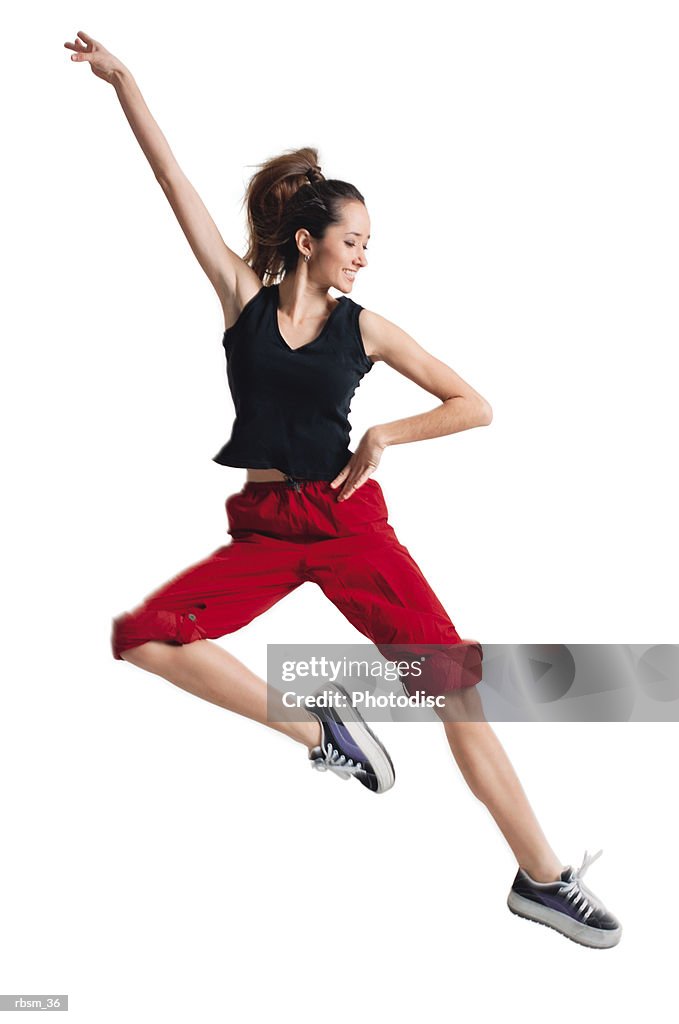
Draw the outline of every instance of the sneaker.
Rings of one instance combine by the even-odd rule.
[[[395,779],[393,764],[385,748],[352,705],[349,695],[341,686],[333,684],[318,690],[317,694],[332,694],[334,698],[330,707],[307,708],[308,713],[320,723],[322,735],[321,744],[310,751],[309,756],[314,770],[331,771],[343,779],[354,778],[371,791],[379,793],[384,792],[393,786]]]
[[[587,850],[581,867],[575,872],[570,864],[562,871],[560,879],[554,882],[540,883],[533,880],[523,869],[519,868],[507,900],[510,911],[519,916],[552,927],[577,943],[594,948],[607,948],[618,944],[622,933],[622,926],[603,904],[581,881],[586,869],[601,855],[601,851],[588,858]]]

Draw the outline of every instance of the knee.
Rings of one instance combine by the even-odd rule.
[[[437,707],[437,712],[440,718],[444,723],[467,722],[486,722],[481,699],[476,686],[476,684],[443,694],[443,704]]]
[[[165,651],[170,645],[157,641],[147,641],[129,648],[119,651],[118,660],[126,661],[136,666],[152,672],[157,671]]]

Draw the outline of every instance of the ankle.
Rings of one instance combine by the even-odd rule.
[[[536,867],[534,871],[522,864],[520,866],[528,875],[534,881],[543,884],[559,881],[561,880],[561,874],[564,868],[560,866],[544,867]]]
[[[309,723],[305,730],[305,736],[304,741],[310,751],[314,748],[320,746],[322,738],[322,732],[320,724],[317,720]]]

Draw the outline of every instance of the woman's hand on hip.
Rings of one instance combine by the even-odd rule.
[[[374,473],[378,466],[383,452],[386,447],[373,429],[369,429],[364,435],[352,457],[342,470],[331,482],[331,487],[335,488],[343,484],[338,496],[338,501],[346,500]]]
[[[100,43],[82,31],[78,31],[74,42],[65,42],[64,46],[77,52],[71,55],[71,60],[75,62],[88,62],[93,73],[98,77],[112,84],[115,73],[126,70],[124,65]]]

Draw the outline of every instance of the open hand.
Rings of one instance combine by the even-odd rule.
[[[338,496],[338,501],[346,500],[374,473],[377,468],[386,445],[377,438],[374,431],[368,430],[363,437],[351,459],[331,483],[331,487],[335,488],[343,484]]]
[[[78,31],[75,42],[65,42],[64,47],[76,51],[71,56],[72,61],[88,62],[93,73],[98,77],[110,83],[113,83],[113,76],[116,71],[124,70],[124,65],[101,44],[82,31]]]

